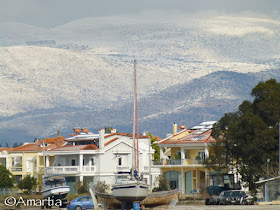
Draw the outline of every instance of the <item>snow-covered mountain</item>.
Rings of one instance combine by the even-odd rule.
[[[130,114],[132,97],[132,84],[133,58],[137,59],[140,118],[140,127],[157,135],[165,136],[171,123],[175,121],[182,124],[191,125],[210,118],[216,120],[226,112],[235,110],[241,101],[250,97],[250,89],[262,79],[277,78],[279,69],[280,31],[280,22],[272,19],[234,16],[181,16],[157,19],[150,16],[89,18],[77,20],[54,28],[43,28],[17,23],[0,23],[0,136],[0,142],[32,139],[36,137],[46,137],[54,134],[58,130],[68,133],[73,126],[85,126],[96,129],[105,126],[112,126],[129,133]]]

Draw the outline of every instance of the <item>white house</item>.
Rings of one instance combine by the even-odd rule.
[[[47,165],[46,170],[47,175],[60,174],[64,174],[67,176],[67,180],[73,193],[75,182],[80,181],[87,180],[90,187],[91,187],[99,181],[104,181],[110,185],[114,185],[116,175],[122,173],[130,173],[132,165],[132,158],[133,142],[131,134],[121,133],[116,133],[116,129],[112,129],[110,134],[106,133],[104,129],[100,129],[98,134],[89,133],[88,130],[77,130],[76,134],[65,140],[67,144],[59,148],[53,149],[46,152]],[[139,169],[143,179],[150,183],[149,172],[149,157],[152,158],[153,150],[149,145],[149,140],[148,136],[139,135]],[[159,175],[159,169],[152,168],[152,184],[155,180],[155,177]],[[49,165],[48,157],[54,155],[55,157],[52,166]]]

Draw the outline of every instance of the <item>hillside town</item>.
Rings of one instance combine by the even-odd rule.
[[[116,174],[129,173],[131,169],[132,134],[122,133],[118,133],[116,128],[110,129],[110,133],[105,133],[105,129],[101,128],[97,133],[90,132],[89,128],[74,128],[71,136],[67,138],[60,135],[59,130],[56,137],[47,138],[40,140],[35,138],[34,142],[27,143],[15,148],[1,148],[0,163],[10,171],[14,178],[16,184],[21,180],[28,175],[35,177],[39,182],[33,192],[41,192],[42,177],[51,175],[64,174],[69,185],[71,193],[76,193],[74,185],[78,182],[87,181],[89,187],[93,187],[98,181],[104,181],[111,186],[115,183]],[[215,121],[207,121],[188,129],[183,126],[179,126],[173,123],[173,134],[168,134],[165,140],[157,137],[155,142],[159,147],[159,159],[155,159],[153,145],[149,146],[150,136],[144,131],[139,137],[140,169],[142,178],[148,183],[152,183],[153,189],[156,185],[156,180],[158,176],[165,175],[170,184],[170,189],[180,189],[183,194],[187,194],[195,190],[203,189],[209,182],[209,172],[202,163],[202,160],[209,155],[209,146],[215,141],[211,136],[211,129]],[[149,174],[149,164],[151,168],[151,174]]]

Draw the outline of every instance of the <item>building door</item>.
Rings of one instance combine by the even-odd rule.
[[[185,192],[186,194],[191,193],[192,189],[192,171],[189,171],[185,173]]]
[[[204,189],[202,188],[206,187],[205,182],[205,172],[201,171],[199,172],[200,176],[200,181],[199,185],[200,189]]]
[[[75,194],[76,192],[75,187],[76,181],[76,177],[72,177],[68,176],[70,177],[66,177],[66,180],[68,187],[69,185],[70,191],[69,193]]]
[[[170,183],[171,190],[176,189],[181,189],[181,173],[177,171],[169,171],[164,174],[166,178]]]

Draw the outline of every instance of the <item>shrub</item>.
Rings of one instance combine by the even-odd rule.
[[[22,190],[26,190],[27,195],[28,194],[31,194],[32,190],[37,186],[37,181],[35,177],[31,177],[30,175],[26,175],[28,176],[24,177],[24,179],[20,180],[18,184],[17,183],[18,188],[20,188]]]
[[[169,191],[170,189],[170,183],[163,174],[163,176],[161,176],[161,175],[157,177],[155,183],[156,181],[157,187],[153,188],[152,192],[153,190],[153,192],[162,191]]]
[[[103,181],[98,181],[94,187],[95,191],[97,192],[104,193],[109,189],[109,185],[105,183],[107,182]]]
[[[89,192],[88,183],[85,179],[83,182],[78,181],[75,185],[75,189],[78,194],[84,194]]]

